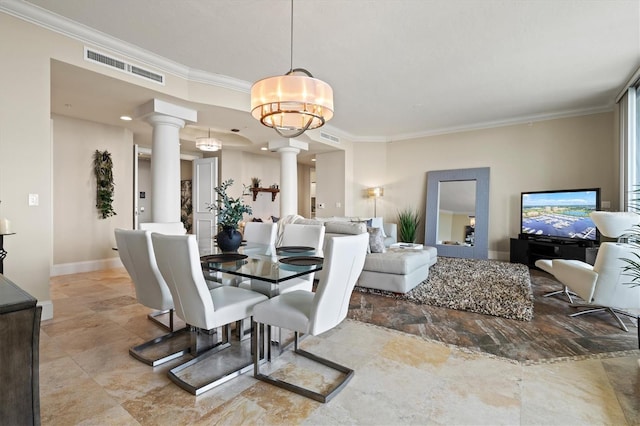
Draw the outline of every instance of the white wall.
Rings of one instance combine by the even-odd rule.
[[[383,151],[377,143],[354,144],[356,153],[354,170],[359,170],[354,179],[354,188],[359,189],[369,186],[372,181],[371,172],[366,172],[361,164],[387,164],[380,180],[385,192],[382,202],[385,221],[397,222],[397,209],[408,207],[424,211],[426,196],[426,175],[428,171],[490,166],[489,257],[509,259],[509,238],[517,236],[519,230],[520,192],[525,191],[571,188],[601,187],[603,200],[611,201],[613,211],[618,207],[617,162],[617,142],[614,136],[614,114],[611,112],[487,129],[449,134],[404,141],[395,141],[386,145]],[[362,203],[354,215],[366,215],[371,213]],[[418,234],[419,240],[424,241],[424,212]]]
[[[311,166],[300,164],[298,164],[297,172],[298,176],[298,214],[299,214],[307,218],[311,218]]]
[[[351,165],[345,162],[345,151],[336,151],[316,155],[316,215],[320,217],[341,216],[345,216],[345,203],[346,199],[345,182],[345,174],[347,167],[351,170]],[[320,208],[320,204],[324,204],[324,208]]]
[[[386,153],[389,146],[385,143],[353,143],[354,156],[353,169],[354,173],[353,196],[353,209],[355,216],[373,216],[374,212],[374,199],[367,196],[367,189],[374,187],[384,187],[388,182],[386,177],[387,171],[387,158]],[[375,208],[378,216],[383,216],[388,212],[394,213],[399,206],[388,205],[385,192],[385,196],[377,199]]]
[[[29,25],[19,23],[16,19],[0,13],[0,57],[3,64],[0,68],[0,199],[0,215],[9,219],[16,234],[4,238],[4,247],[8,252],[4,265],[4,275],[17,284],[41,302],[49,301],[49,277],[52,248],[52,155],[49,106],[50,102],[50,66],[49,57],[46,53],[55,37],[45,38],[48,32],[44,30],[35,30]],[[39,206],[28,206],[28,194],[39,194]],[[43,314],[43,319],[53,313],[49,310]],[[25,43],[34,38],[40,42]]]
[[[53,115],[53,189],[54,199],[53,218],[53,265],[98,260],[117,257],[117,253],[111,249],[115,247],[114,228],[132,228],[133,137],[131,132],[126,129],[92,122]],[[103,220],[96,207],[96,181],[93,169],[93,157],[96,150],[110,152],[112,157],[115,188],[113,205],[116,215]]]

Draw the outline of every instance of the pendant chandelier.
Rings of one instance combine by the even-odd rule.
[[[220,150],[222,146],[222,142],[219,139],[211,137],[211,132],[209,128],[208,137],[200,137],[196,138],[196,147],[203,151],[207,151],[212,152]]]
[[[275,129],[280,136],[287,138],[292,138],[302,135],[306,130],[318,128],[322,126],[333,117],[333,91],[329,84],[313,77],[310,72],[302,68],[293,68],[293,0],[291,0],[291,41],[290,69],[285,75],[265,78],[254,83],[251,90],[251,114],[264,125]]]

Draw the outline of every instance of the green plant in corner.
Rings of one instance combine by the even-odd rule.
[[[412,209],[407,208],[403,210],[398,212],[398,235],[400,242],[413,243],[416,241],[416,234],[420,219],[419,211]]]
[[[116,213],[113,208],[114,187],[113,172],[113,164],[110,153],[106,150],[102,152],[96,150],[94,154],[94,172],[96,179],[96,188],[97,192],[96,197],[96,206],[100,213],[103,219],[116,215]]]

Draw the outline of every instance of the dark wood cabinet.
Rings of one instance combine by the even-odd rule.
[[[36,299],[0,274],[0,406],[0,425],[40,425],[39,375],[39,336],[41,313],[41,307],[36,306]]]
[[[513,263],[521,263],[535,268],[535,262],[539,259],[566,259],[579,260],[594,265],[598,247],[594,247],[582,246],[578,244],[551,242],[512,238],[510,241],[510,261]]]

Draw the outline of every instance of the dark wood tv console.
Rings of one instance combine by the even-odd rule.
[[[539,241],[531,239],[510,238],[510,261],[513,263],[521,263],[531,267],[535,267],[535,262],[539,259],[568,259],[579,260],[594,265],[598,249],[598,246],[587,246],[578,244],[568,243]]]

